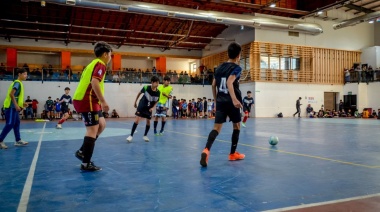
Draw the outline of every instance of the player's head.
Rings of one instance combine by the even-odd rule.
[[[299,101],[300,100],[303,98],[299,97]]]
[[[67,86],[64,90],[67,95],[70,91],[70,88],[68,87]]]
[[[247,91],[247,96],[250,97],[251,97],[252,93],[251,91]]]
[[[27,71],[23,68],[18,68],[17,67],[16,72],[18,75],[18,79],[22,81],[22,80],[26,80],[27,78]]]
[[[101,60],[107,64],[110,62],[112,53],[112,47],[108,44],[105,42],[101,41],[96,43],[94,48],[94,52],[97,58],[101,59]]]
[[[51,97],[51,96],[49,96],[48,98],[50,101]]]
[[[165,86],[168,86],[169,85],[171,80],[169,76],[165,76],[164,78],[164,82],[163,82]]]
[[[235,42],[234,42],[230,44],[229,43],[228,50],[228,55],[229,59],[236,59],[240,60],[241,48],[240,44],[239,44]]]
[[[159,78],[156,76],[152,76],[151,80],[151,84],[153,88],[154,88],[158,87],[159,83]]]

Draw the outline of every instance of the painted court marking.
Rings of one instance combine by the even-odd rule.
[[[36,150],[31,165],[23,190],[22,194],[18,207],[17,212],[25,212],[27,211],[27,207],[29,200],[30,195],[34,177],[36,166],[39,155],[41,145],[44,132],[46,126],[46,122],[45,122],[43,127],[41,133]]]
[[[257,146],[241,143],[239,141],[239,145],[246,146],[258,149],[266,150],[293,155],[299,156],[312,158],[322,160],[334,162],[348,165],[357,166],[373,169],[375,169],[380,168],[380,166],[373,166],[355,163],[344,161],[327,158],[323,157],[305,154],[299,153],[291,152],[280,150],[276,150],[274,149]],[[208,137],[199,135],[190,134],[172,131],[166,131],[169,132],[186,135],[189,136],[205,138],[209,138]],[[226,142],[230,143],[232,141],[228,141],[220,139],[214,139],[217,141],[222,142]]]
[[[375,194],[360,196],[349,198],[337,200],[323,202],[308,204],[296,206],[294,206],[283,208],[276,209],[264,211],[265,212],[280,212],[284,211],[293,210],[299,209],[312,207],[325,205],[332,204],[340,203],[345,202],[356,200],[365,199],[369,198],[376,197],[380,196],[380,193]]]

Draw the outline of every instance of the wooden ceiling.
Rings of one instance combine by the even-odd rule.
[[[6,1],[2,0],[0,4],[1,9],[0,20],[1,27],[0,36],[12,42],[12,38],[23,38],[37,40],[50,40],[61,41],[68,45],[72,42],[80,42],[93,43],[100,40],[106,41],[118,47],[125,45],[144,46],[156,47],[165,50],[173,48],[192,50],[204,49],[214,39],[224,31],[228,26],[222,24],[178,19],[170,17],[163,17],[144,14],[137,14],[125,12],[73,6],[69,6],[65,4],[57,4],[46,1],[46,6],[42,7],[40,0],[18,0]],[[340,7],[348,12],[366,13],[380,9],[380,1],[369,0],[357,1],[347,1],[325,0],[321,1],[315,0],[138,0],[134,2],[143,2],[209,11],[215,11],[238,14],[248,14],[253,15],[257,13],[283,17],[300,18],[307,16],[322,8]],[[277,7],[270,7],[270,3],[275,3]]]

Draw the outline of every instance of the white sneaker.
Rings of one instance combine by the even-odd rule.
[[[21,140],[17,141],[16,141],[14,145],[17,146],[24,146],[28,144],[28,142]]]
[[[4,142],[0,142],[0,149],[6,149],[9,147],[7,146],[6,146]]]
[[[245,129],[246,126],[244,122],[242,122],[241,124]]]
[[[143,136],[143,138],[145,142],[149,142],[149,138],[147,136]]]
[[[131,142],[133,138],[134,137],[130,135],[130,137],[129,135],[126,139],[126,141]]]
[[[56,127],[56,129],[62,129],[62,125],[61,124],[57,124]]]

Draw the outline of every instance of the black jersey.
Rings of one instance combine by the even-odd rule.
[[[235,81],[233,82],[233,86],[236,97],[240,102],[242,102],[242,98],[240,89],[239,88],[239,81],[241,73],[242,70],[240,66],[234,63],[226,62],[225,62],[218,67],[215,72],[215,77],[217,89],[217,97],[216,101],[219,102],[232,102],[231,96],[230,95],[228,91],[227,84],[228,77],[231,75],[235,75],[236,77]]]
[[[151,86],[145,85],[140,92],[144,94],[139,103],[138,108],[143,109],[149,109],[153,107],[158,101],[160,96],[160,92],[158,89],[155,91],[152,90]]]
[[[64,100],[63,101],[61,104],[62,107],[68,107],[70,103],[71,105],[72,103],[72,99],[70,95],[63,94],[61,98],[60,97],[60,101]]]
[[[243,103],[243,107],[244,111],[249,111],[250,113],[250,110],[253,103],[254,105],[254,99],[251,97],[246,96],[245,98],[244,96]]]

